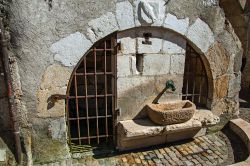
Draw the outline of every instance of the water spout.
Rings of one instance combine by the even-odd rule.
[[[173,80],[168,80],[166,83],[166,89],[171,89],[173,91],[177,90],[176,89],[175,85]]]

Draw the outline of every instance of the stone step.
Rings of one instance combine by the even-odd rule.
[[[6,149],[0,148],[0,166],[2,164],[6,164],[7,159],[5,158],[7,158],[6,155]]]
[[[0,136],[0,166],[12,166],[16,165],[15,157],[14,157],[13,153],[9,148],[8,146]]]

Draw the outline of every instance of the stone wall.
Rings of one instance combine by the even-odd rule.
[[[117,118],[120,120],[125,120],[141,118],[145,116],[143,108],[146,104],[151,103],[159,96],[162,103],[165,100],[172,100],[181,99],[183,80],[185,62],[186,40],[176,33],[159,28],[154,28],[146,27],[144,28],[137,28],[123,31],[118,33],[118,40],[121,44],[121,50],[118,54],[117,59],[117,72],[118,80],[117,78],[118,105],[121,115]],[[160,97],[159,94],[164,91],[167,80],[173,80],[176,87],[176,92],[169,91],[165,93]],[[137,54],[142,57],[142,71],[138,71],[136,63],[138,60]],[[149,40],[150,40],[151,44],[143,44],[146,38],[142,35],[146,33],[151,33],[152,35]]]
[[[244,96],[248,95],[250,87],[250,76],[249,78],[250,72],[250,60],[249,56],[250,48],[249,40],[250,38],[248,34],[249,34],[249,18],[250,6],[250,2],[245,0],[220,0],[220,4],[223,9],[224,9],[226,16],[226,17],[233,27],[235,32],[241,41],[244,52],[243,53],[243,61],[239,56],[237,60],[239,65],[241,60],[243,63],[241,70],[242,68],[242,81],[241,83],[242,91],[241,91]]]
[[[0,50],[0,127],[0,148],[6,149],[11,156],[13,156],[14,144],[13,139],[13,135],[12,131],[13,129],[11,120],[9,112],[9,108],[6,84],[5,79],[4,71],[4,67],[2,61],[2,54]],[[4,24],[6,28],[7,29],[8,29],[9,21],[8,23],[9,16],[9,12],[8,14],[9,8],[9,0],[1,0],[0,3],[0,9],[1,17],[5,18],[4,19]],[[8,36],[8,31],[6,34],[7,38]],[[10,148],[5,148],[8,146]]]
[[[118,56],[118,91],[120,98],[127,99],[136,98],[142,93],[147,96],[159,93],[168,78],[178,82],[176,94],[171,94],[177,97],[181,91],[183,68],[184,52],[183,44],[187,41],[202,57],[208,71],[209,83],[209,107],[213,113],[230,117],[238,113],[238,94],[241,75],[236,59],[241,57],[241,45],[231,26],[225,24],[225,15],[216,0],[179,0],[166,2],[162,0],[118,0],[98,0],[81,0],[77,1],[65,0],[44,1],[38,0],[31,1],[27,0],[12,0],[10,8],[10,26],[12,34],[11,44],[19,69],[21,90],[23,94],[21,98],[22,107],[19,107],[19,113],[24,112],[27,116],[28,131],[32,136],[24,134],[24,138],[27,149],[32,147],[33,161],[38,162],[48,162],[54,160],[58,160],[70,157],[69,149],[67,144],[64,101],[60,100],[52,105],[54,107],[48,107],[50,96],[56,93],[65,95],[71,73],[81,58],[95,42],[114,32],[118,32],[118,38],[123,43],[123,50]],[[146,29],[152,31],[152,48],[139,45],[135,48],[130,49],[131,45],[126,45],[126,40],[136,43],[141,43],[142,33]],[[144,69],[140,75],[135,68],[135,53],[144,53]],[[130,115],[125,112],[130,101],[124,107],[121,119],[135,117],[137,113]],[[129,98],[127,94],[136,87],[140,87]],[[136,27],[140,29],[134,36],[130,33]],[[159,58],[167,60],[158,62]],[[154,96],[147,98],[151,101]],[[133,84],[129,82],[133,79]],[[158,67],[159,62],[162,66]]]

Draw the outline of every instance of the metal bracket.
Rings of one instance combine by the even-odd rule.
[[[152,45],[152,41],[149,41],[150,37],[152,37],[152,33],[143,33],[143,35],[145,39],[145,41],[142,41],[142,44]]]
[[[116,116],[120,116],[121,114],[121,108],[116,108],[115,110]]]
[[[55,101],[66,99],[66,95],[57,94],[52,94],[54,95],[51,95],[50,99],[51,97],[52,101],[57,102]]]
[[[115,47],[116,47],[118,51],[121,51],[121,42],[118,42]]]

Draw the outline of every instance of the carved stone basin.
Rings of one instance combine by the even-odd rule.
[[[155,123],[161,125],[167,125],[174,124],[183,123],[191,119],[194,114],[196,108],[195,104],[187,100],[181,100],[177,101],[174,101],[165,103],[153,104],[148,104],[146,107],[147,113],[149,118]]]

